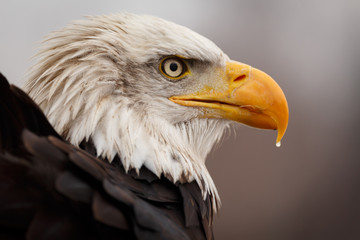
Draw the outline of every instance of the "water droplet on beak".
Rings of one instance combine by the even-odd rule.
[[[281,147],[281,141],[280,141],[276,143],[276,147]]]

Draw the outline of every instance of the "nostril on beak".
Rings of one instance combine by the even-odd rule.
[[[243,74],[234,79],[234,82],[238,82],[243,80],[248,76],[245,74]]]

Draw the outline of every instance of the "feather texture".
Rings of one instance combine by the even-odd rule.
[[[0,84],[4,87],[0,89],[1,102],[0,109],[2,118],[0,131],[1,143],[6,142],[7,132],[11,127],[23,133],[14,137],[18,145],[1,144],[0,163],[0,234],[1,239],[34,239],[179,239],[213,239],[210,224],[213,213],[210,196],[204,201],[198,185],[195,181],[188,183],[175,185],[163,176],[159,178],[143,166],[138,173],[134,170],[126,172],[119,159],[114,159],[112,163],[99,159],[88,153],[62,140],[51,127],[42,113],[32,101],[20,90],[10,86],[1,74]],[[32,114],[31,121],[25,120],[8,125],[16,114],[22,111],[25,105]],[[83,143],[83,147],[91,151],[92,145]],[[32,131],[25,129],[32,127]],[[14,106],[8,109],[8,105]],[[44,125],[42,129],[40,123]]]
[[[196,181],[202,192],[203,199],[211,195],[214,210],[220,206],[220,200],[216,187],[205,165],[205,159],[215,143],[220,139],[229,124],[227,120],[197,118],[201,113],[201,109],[184,107],[169,101],[169,97],[190,92],[195,92],[211,81],[217,81],[217,76],[208,73],[215,73],[223,69],[228,58],[214,43],[202,36],[182,26],[154,17],[122,13],[114,15],[92,17],[75,22],[60,30],[52,33],[45,39],[37,56],[37,62],[30,72],[25,88],[28,93],[43,110],[54,128],[69,142],[78,147],[83,141],[93,142],[97,156],[110,161],[118,157],[127,172],[134,168],[137,172],[144,166],[158,177],[164,176],[174,183],[184,183]],[[181,56],[191,61],[192,74],[180,81],[175,82],[165,78],[159,71],[159,62],[165,57],[174,55]]]

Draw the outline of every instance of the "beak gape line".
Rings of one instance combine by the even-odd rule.
[[[278,131],[276,142],[276,146],[280,146],[280,142],[285,133],[288,122],[288,106],[287,101],[283,92],[277,83],[267,74],[259,70],[248,65],[233,61],[227,63],[223,76],[217,80],[222,82],[221,91],[218,86],[206,86],[201,90],[191,94],[171,97],[170,100],[180,105],[194,107],[202,107],[205,109],[203,117],[210,118],[224,118],[239,122],[252,127],[264,129],[273,129]]]

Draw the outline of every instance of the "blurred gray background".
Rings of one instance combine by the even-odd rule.
[[[124,11],[158,16],[186,26],[211,39],[233,59],[247,63],[268,73],[279,83],[287,97],[290,110],[289,126],[280,148],[275,147],[276,132],[271,131],[261,131],[241,126],[236,129],[236,134],[229,134],[208,159],[207,164],[221,195],[223,205],[215,221],[215,234],[218,239],[276,240],[331,239],[360,239],[360,93],[360,0],[308,0],[286,1],[253,0],[233,1],[136,1],[78,1],[70,0],[48,1],[16,1],[2,0],[0,4],[0,71],[14,83],[21,85],[27,68],[32,64],[31,58],[44,35],[65,25],[70,21],[88,15],[103,14]]]

